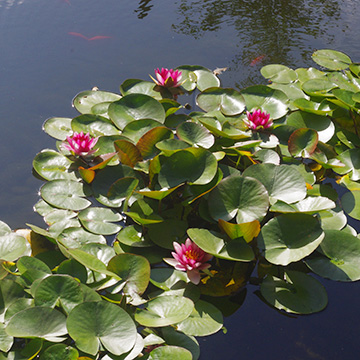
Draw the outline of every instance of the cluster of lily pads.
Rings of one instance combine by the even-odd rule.
[[[79,359],[198,359],[200,352],[196,337],[210,335],[223,328],[223,315],[228,316],[240,307],[249,281],[259,287],[260,298],[275,309],[296,314],[309,314],[323,310],[327,304],[326,290],[317,278],[322,277],[338,281],[355,281],[360,279],[360,241],[356,230],[347,224],[347,215],[360,221],[360,116],[360,64],[353,63],[347,55],[334,50],[318,50],[312,58],[321,67],[292,69],[282,65],[266,65],[260,71],[270,84],[252,86],[239,91],[222,87],[216,74],[202,66],[180,66],[175,70],[157,69],[155,82],[129,78],[121,84],[119,94],[94,89],[77,94],[72,103],[80,115],[73,118],[50,118],[44,124],[44,131],[57,140],[57,150],[46,149],[37,154],[33,162],[34,174],[45,182],[40,190],[41,200],[34,206],[47,225],[46,230],[29,224],[29,229],[12,230],[0,221],[0,359]],[[196,96],[196,109],[187,104]]]

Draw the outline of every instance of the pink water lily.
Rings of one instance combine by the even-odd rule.
[[[74,154],[80,156],[84,156],[89,155],[94,153],[97,149],[93,149],[96,144],[98,140],[98,137],[94,138],[91,137],[89,133],[85,134],[82,132],[79,133],[75,132],[74,133],[71,137],[67,135],[67,142],[63,142],[63,147],[70,151]]]
[[[266,129],[272,126],[273,122],[270,118],[270,114],[268,114],[264,111],[263,113],[259,108],[258,110],[256,110],[251,113],[247,111],[247,119],[244,120],[244,122],[247,126],[249,129],[253,130]]]
[[[170,69],[170,70],[166,68],[161,68],[161,70],[157,69],[155,69],[155,71],[156,79],[155,79],[150,76],[157,85],[165,87],[179,87],[181,84],[181,78],[182,74],[181,71],[177,70]]]
[[[179,244],[176,242],[172,242],[175,250],[172,254],[173,258],[166,258],[163,260],[173,267],[178,270],[187,272],[188,277],[192,283],[197,284],[200,282],[200,275],[199,270],[203,270],[208,268],[212,265],[206,262],[210,260],[212,256],[201,249],[194,243],[188,238],[185,242],[185,244]]]

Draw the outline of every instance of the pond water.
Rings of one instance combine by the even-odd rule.
[[[221,76],[223,86],[241,88],[251,84],[265,83],[258,70],[265,64],[278,63],[293,67],[312,66],[311,55],[315,49],[330,48],[345,52],[355,61],[360,61],[360,47],[358,47],[360,2],[346,0],[269,0],[259,1],[211,0],[193,1],[143,0],[135,2],[112,0],[0,0],[0,149],[2,156],[0,171],[0,219],[15,229],[29,223],[43,226],[42,220],[31,208],[38,199],[37,191],[41,183],[31,175],[31,161],[42,148],[54,147],[54,141],[41,130],[43,120],[51,116],[72,117],[77,113],[71,106],[71,100],[76,93],[96,86],[100,89],[117,92],[121,82],[128,78],[146,78],[158,67],[174,67],[185,64],[199,64],[211,69],[229,67]],[[221,333],[199,340],[203,359],[284,359],[289,360],[312,359],[356,359],[359,351],[358,335],[360,320],[358,305],[360,285],[339,283],[322,280],[328,291],[330,305],[320,314],[290,318],[277,313],[261,302],[250,285],[243,305],[235,314],[225,320],[226,334]]]

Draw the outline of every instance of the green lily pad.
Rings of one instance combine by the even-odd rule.
[[[284,213],[304,213],[313,214],[325,210],[329,210],[335,208],[336,204],[331,200],[325,197],[318,196],[314,198],[310,196],[296,203],[291,204],[287,204],[281,201],[276,202],[275,204],[271,206],[270,211]]]
[[[331,70],[342,70],[347,69],[352,62],[350,58],[345,54],[341,52],[333,50],[323,49],[322,50],[318,50],[313,53],[312,57],[315,62],[321,66]]]
[[[360,220],[360,190],[354,190],[347,192],[342,196],[341,200],[342,206],[345,212],[350,216],[355,219]]]
[[[7,353],[11,348],[13,344],[14,340],[14,338],[13,337],[8,335],[5,331],[5,325],[1,323],[0,324],[0,351],[4,353]]]
[[[119,95],[114,93],[103,91],[83,91],[75,96],[73,103],[74,107],[82,114],[91,114],[93,113],[92,109],[95,105],[104,104],[119,100],[122,97]]]
[[[120,207],[124,200],[129,194],[126,189],[130,190],[132,182],[133,181],[128,179],[122,180],[120,179],[127,178],[135,178],[139,179],[141,188],[142,184],[142,180],[140,176],[130,167],[125,165],[120,164],[116,166],[107,167],[99,172],[92,183],[92,187],[94,194],[95,199],[102,204],[109,207]],[[109,194],[109,189],[116,183],[113,194]],[[123,186],[121,185],[129,185],[130,187],[124,186],[124,192],[119,191]],[[113,197],[114,193],[116,196]]]
[[[73,360],[77,360],[79,356],[79,355],[78,351],[74,348],[70,346],[63,344],[58,344],[48,347],[42,354],[41,353],[40,360],[58,360],[62,359]]]
[[[242,261],[246,262],[250,261],[254,259],[254,253],[251,247],[244,240],[240,238],[234,239],[230,241],[226,240],[221,234],[205,229],[190,228],[187,232],[191,240],[195,242],[202,250],[218,258],[235,261]]]
[[[356,181],[360,180],[360,149],[356,148],[352,149],[350,149],[343,152],[336,158],[346,165],[343,167],[334,169],[334,171],[338,173],[343,175],[344,174],[350,173],[350,178],[352,181]]]
[[[151,273],[150,280],[152,284],[158,287],[163,290],[168,291],[179,283],[185,283],[189,282],[186,272],[180,271],[173,268],[152,268]]]
[[[305,261],[306,263],[312,271],[321,276],[336,281],[356,281],[360,279],[360,242],[357,237],[343,231],[335,230],[326,230],[324,239],[320,245],[322,255],[310,258]]]
[[[85,114],[74,118],[71,123],[72,130],[79,133],[81,132],[88,133],[94,137],[101,136],[120,135],[119,131],[110,120],[102,116],[89,114]]]
[[[196,360],[199,358],[200,354],[199,344],[194,336],[189,336],[181,332],[177,331],[173,328],[169,326],[162,329],[162,334],[166,344],[171,345],[177,345],[190,351],[192,355],[192,360]]]
[[[186,239],[186,232],[188,225],[186,221],[175,219],[169,219],[157,224],[153,224],[148,227],[148,234],[151,240],[157,245],[164,248],[168,249],[173,250],[173,242],[183,243]]]
[[[313,216],[306,214],[284,214],[276,217],[267,222],[262,228],[258,240],[258,245],[264,252],[265,258],[271,263],[285,266],[293,262],[298,261],[311,254],[318,246],[324,238],[324,233],[321,228],[319,221]]]
[[[68,317],[66,325],[70,336],[75,342],[78,349],[92,355],[96,355],[101,345],[106,349],[115,355],[120,355],[127,352],[132,349],[135,344],[137,333],[135,324],[127,312],[118,306],[105,301],[92,301],[83,303],[75,307],[71,312]]]
[[[243,112],[245,108],[245,102],[243,96],[237,91],[233,89],[227,88],[211,87],[199,94],[197,98],[197,102],[199,107],[207,112],[219,110],[225,115],[229,115],[230,116],[239,114]]]
[[[223,325],[223,318],[221,312],[213,305],[207,302],[202,300],[198,300],[195,304],[195,306],[192,312],[188,318],[177,324],[177,329],[188,335],[197,336],[207,336],[215,333],[221,329]]]
[[[83,295],[80,288],[79,282],[78,282],[70,276],[64,275],[52,275],[43,279],[38,285],[35,292],[35,306],[46,306],[54,308],[59,302],[60,304],[67,314],[77,305],[83,301]]]
[[[135,319],[140,325],[154,327],[162,327],[178,323],[188,318],[193,310],[194,306],[193,302],[189,299],[181,296],[164,296],[153,299],[146,303],[144,309],[137,308],[135,314]]]
[[[184,82],[182,86],[185,90],[190,91],[194,90],[197,87],[201,92],[211,87],[216,87],[220,86],[220,82],[216,75],[214,75],[212,71],[204,67],[196,65],[184,65],[176,68],[182,72],[181,81]]]
[[[90,189],[85,185],[79,182],[68,180],[61,180],[54,180],[44,184],[40,190],[41,195],[44,200],[51,205],[59,208],[64,209],[72,210],[76,211],[84,209],[91,205],[91,202],[85,198],[91,194]]]
[[[148,360],[161,360],[165,359],[180,360],[192,360],[193,358],[192,353],[188,350],[187,349],[176,346],[161,346],[152,350],[148,358]]]
[[[118,213],[111,209],[105,208],[95,207],[91,207],[80,212],[78,216],[80,221],[84,228],[92,233],[102,235],[109,235],[117,233],[122,227],[118,224],[114,224],[114,222],[118,222],[122,220],[122,216]]]
[[[279,64],[272,64],[262,67],[260,71],[263,77],[270,80],[275,83],[287,84],[292,82],[296,80],[297,79],[297,75],[295,71],[286,66]]]
[[[0,236],[0,259],[6,261],[13,261],[19,258],[19,257],[28,253],[30,249],[30,245],[26,239],[22,236],[20,236],[14,233],[8,233]]]
[[[104,236],[94,234],[87,231],[81,227],[76,228],[68,228],[64,230],[60,235],[59,233],[59,238],[63,244],[67,247],[72,248],[76,248],[80,247],[85,244],[90,243],[95,243],[106,244],[106,240]]]
[[[141,80],[142,79],[126,79],[120,86],[120,90],[123,96],[134,93],[138,93],[148,95],[156,99],[157,100],[161,100],[162,98],[161,93],[154,90],[155,86],[154,82]]]
[[[144,94],[133,93],[135,94],[129,94],[117,101],[112,103],[109,107],[108,113],[111,119],[116,125],[120,130],[124,129],[127,124],[133,121],[143,119],[152,119],[164,124],[165,118],[165,111],[162,105],[156,100],[152,97]]]
[[[65,141],[67,136],[71,136],[73,132],[71,127],[71,123],[72,119],[70,118],[64,118],[54,117],[46,120],[43,125],[43,130],[49,135],[55,138],[55,139]]]
[[[196,123],[190,122],[189,121],[183,123],[178,126],[176,132],[179,139],[192,145],[202,147],[208,149],[214,144],[215,140],[213,135],[203,126]]]
[[[309,275],[296,271],[285,271],[285,280],[269,275],[263,280],[260,288],[261,294],[269,304],[280,310],[285,310],[286,312],[298,314],[309,314],[321,311],[327,306],[327,297],[326,290],[319,281]]]
[[[303,128],[309,128],[317,131],[319,137],[319,141],[321,141],[325,143],[331,139],[335,131],[335,127],[331,119],[325,116],[322,116],[300,111],[296,111],[287,116],[286,124],[294,127],[298,129]]]
[[[166,158],[160,169],[158,180],[160,185],[164,188],[173,188],[185,182],[197,185],[204,185],[209,183],[215,176],[217,172],[217,161],[214,155],[205,149],[195,148],[188,148],[186,149],[177,151],[172,155]]]
[[[333,111],[336,107],[337,106],[327,100],[326,99],[320,102],[311,101],[304,98],[300,98],[293,101],[293,105],[300,109],[301,110],[312,114],[325,116],[326,115],[331,115]]]
[[[64,339],[60,337],[67,334],[66,317],[60,311],[47,307],[30,307],[30,308],[20,311],[11,318],[5,329],[8,335],[19,338],[31,338],[36,337],[45,339],[52,342],[60,342]]]
[[[131,296],[134,294],[140,295],[144,293],[148,285],[150,277],[150,265],[147,259],[141,256],[132,254],[119,254],[111,259],[108,265],[108,270],[112,272],[117,274],[126,284],[123,289],[124,293]]]
[[[161,122],[151,119],[142,119],[128,123],[123,130],[122,135],[126,137],[132,141],[135,145],[139,140],[140,138],[150,130],[157,127],[161,126],[162,124]]]
[[[260,109],[270,114],[271,119],[278,119],[284,116],[288,111],[288,107],[289,99],[282,91],[274,89],[264,85],[256,85],[247,88],[241,91],[241,93],[245,99],[246,107],[250,112],[256,109]]]
[[[255,178],[263,184],[268,192],[270,200],[270,204],[274,204],[278,199],[289,204],[299,201],[305,198],[306,194],[306,185],[305,181],[296,169],[287,165],[277,165],[266,163],[264,164],[255,164],[249,167],[243,172],[243,176]]]
[[[76,174],[72,171],[73,162],[66,157],[53,150],[43,150],[34,157],[33,164],[33,168],[40,176],[49,181],[59,179],[63,179],[76,180],[77,178]]]
[[[222,219],[226,221],[230,220],[236,216],[237,223],[243,223],[250,222],[254,220],[261,220],[267,212],[269,204],[269,198],[267,190],[259,181],[253,178],[233,175],[223,179],[215,189],[211,191],[208,200],[210,214],[215,220]]]

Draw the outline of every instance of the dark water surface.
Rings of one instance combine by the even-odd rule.
[[[54,140],[41,131],[42,122],[51,116],[72,117],[77,114],[71,107],[71,100],[76,93],[96,86],[102,90],[117,92],[120,84],[127,78],[147,78],[158,67],[173,67],[185,64],[198,64],[213,69],[220,67],[230,68],[221,77],[223,86],[240,88],[253,84],[264,82],[259,73],[261,66],[270,63],[281,63],[292,67],[313,66],[311,55],[315,49],[330,48],[346,52],[355,61],[360,61],[360,2],[347,0],[242,0],[204,0],[200,1],[182,0],[148,0],[136,1],[114,0],[0,0],[0,180],[0,218],[13,228],[24,227],[26,222],[43,226],[42,219],[31,210],[38,197],[37,191],[41,183],[31,175],[31,163],[36,153],[46,147],[55,148]],[[224,322],[228,332],[200,339],[202,360],[233,359],[299,360],[306,359],[333,360],[359,360],[360,343],[358,339],[360,328],[360,284],[333,283],[323,280],[329,295],[329,307],[320,314],[290,318],[279,314],[262,303],[253,293],[255,289],[250,286],[243,306]],[[89,41],[84,37],[91,38],[97,36],[109,37]],[[83,38],[69,33],[82,34]]]

